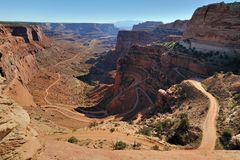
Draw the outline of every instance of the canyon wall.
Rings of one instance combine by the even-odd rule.
[[[46,37],[43,33],[42,29],[37,26],[22,26],[4,25],[0,25],[0,49],[1,61],[0,65],[1,69],[1,74],[9,81],[15,78],[19,79],[22,83],[27,84],[33,77],[33,76],[37,74],[39,70],[35,59],[34,54],[41,50],[43,50],[45,46],[45,42],[49,40]]]
[[[116,48],[116,52],[122,56],[126,55],[126,54],[131,46],[135,44],[146,45],[158,40],[158,37],[148,32],[142,31],[119,31],[117,38]]]
[[[119,31],[117,39],[116,50],[116,52],[122,56],[127,54],[128,51],[131,46],[136,44],[141,45],[145,45],[150,44],[157,41],[161,42],[178,41],[182,38],[181,36],[185,30],[187,25],[188,21],[184,21],[178,20],[172,23],[164,24],[161,22],[147,22],[139,24],[134,26],[132,31]]]
[[[186,31],[184,32],[183,39],[186,41],[182,41],[181,44],[188,48],[194,48],[201,51],[207,52],[209,51],[236,52],[240,53],[240,3],[238,2],[226,4],[222,2],[222,3],[213,4],[201,7],[196,10],[188,24]]]

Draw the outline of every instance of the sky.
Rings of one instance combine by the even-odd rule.
[[[156,21],[171,22],[177,19],[190,19],[193,13],[197,8],[207,4],[219,2],[224,0],[1,0],[0,7],[0,21],[16,21],[39,22],[75,22],[73,23],[82,22],[109,23],[113,23],[119,21],[131,20],[142,21]],[[237,1],[235,0],[226,0],[223,2],[227,3]]]

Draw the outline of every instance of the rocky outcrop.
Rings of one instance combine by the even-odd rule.
[[[0,78],[0,86],[1,84],[0,93],[0,159],[21,159],[23,160],[28,159],[32,159],[41,147],[40,143],[37,138],[37,133],[34,129],[30,127],[30,118],[28,114],[23,108],[18,105],[12,100],[6,96],[3,95],[3,89],[5,86],[5,78],[1,77]]]
[[[38,26],[26,26],[0,25],[0,47],[1,63],[0,61],[1,74],[6,77],[7,80],[11,80],[14,78],[18,78],[22,83],[27,84],[33,77],[33,76],[37,74],[39,70],[36,62],[34,54],[39,51],[44,49],[46,41],[48,40],[42,31]]]
[[[140,112],[149,108],[154,105],[160,106],[169,100],[174,99],[173,97],[169,96],[168,97],[169,93],[163,90],[157,91],[161,88],[165,89],[184,80],[189,78],[196,77],[207,76],[213,74],[217,70],[215,66],[207,63],[204,63],[193,57],[180,54],[162,45],[149,45],[145,46],[133,45],[129,50],[127,54],[121,58],[118,62],[116,75],[114,84],[112,88],[112,93],[113,97],[106,107],[108,113],[113,114],[123,114],[128,113],[128,116],[130,116],[128,112],[131,111],[131,116],[134,117],[134,113]],[[165,100],[160,98],[165,97]],[[137,103],[140,101],[142,103]]]
[[[165,23],[165,24],[162,22],[154,22],[148,21],[143,23],[137,24],[139,25],[134,25],[132,30],[135,31],[152,31],[157,28],[160,29],[172,29],[177,30],[181,32],[184,32],[186,30],[187,26],[188,20],[176,20],[176,21],[169,23]]]
[[[23,37],[23,38],[27,44],[28,43],[41,42],[45,40],[46,40],[46,38],[41,28],[37,26],[27,26],[29,27],[23,26],[6,26],[9,31],[10,32],[12,36],[18,36]]]
[[[157,26],[157,28],[164,29],[172,29],[177,30],[181,32],[183,32],[187,29],[187,25],[189,21],[187,20],[176,20],[176,21],[169,23],[164,24]]]
[[[162,24],[162,22],[148,22],[142,23],[133,27],[133,31],[119,31],[117,39],[116,50],[117,53],[121,55],[120,57],[125,56],[131,46],[136,44],[141,45],[145,45],[150,44],[157,41],[164,42],[174,41],[178,41],[182,38],[182,34],[186,27],[188,21],[182,21],[178,20],[174,22],[166,24]]]
[[[207,52],[211,51],[230,52],[234,53],[235,52],[240,53],[240,13],[240,3],[238,2],[226,4],[222,2],[222,3],[213,4],[201,7],[196,10],[188,24],[186,31],[183,36],[184,42],[183,40],[181,44],[188,48],[194,48],[201,51]]]
[[[196,58],[193,58],[189,56],[179,54],[175,54],[172,52],[167,52],[161,55],[161,61],[162,67],[169,68],[175,68],[173,67],[183,68],[197,74],[205,76],[213,74],[216,70],[217,71],[216,67],[213,66],[213,65],[198,61]]]
[[[150,21],[146,21],[146,22],[138,24],[133,26],[132,30],[135,31],[151,31],[156,28],[160,25],[163,25],[163,22],[158,22]]]
[[[170,82],[176,79],[181,80],[176,77],[170,80],[167,74],[173,72],[166,68],[162,68],[161,59],[161,55],[166,52],[167,52],[167,48],[162,46],[148,45],[150,46],[138,46],[134,45],[129,50],[128,54],[121,58],[118,62],[117,71],[113,87],[112,92],[113,97],[106,107],[108,113],[113,114],[119,114],[125,117],[132,117],[136,116],[136,113],[141,112],[149,108],[155,103],[157,92],[159,88],[163,88],[170,85]]]
[[[149,44],[153,42],[158,40],[159,38],[150,33],[143,31],[119,31],[117,38],[116,50],[117,54],[118,54],[122,55],[119,57],[125,56],[131,46],[135,44],[144,45]]]

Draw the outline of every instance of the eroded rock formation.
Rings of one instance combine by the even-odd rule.
[[[186,28],[188,21],[184,21],[178,20],[177,21],[170,23],[164,24],[160,22],[147,22],[139,24],[134,26],[132,31],[119,31],[117,39],[116,50],[116,52],[122,56],[126,54],[131,46],[136,44],[141,45],[145,45],[150,44],[157,41],[163,42],[176,41],[180,40],[182,35]]]
[[[2,75],[6,77],[7,80],[12,80],[13,78],[17,78],[21,81],[26,84],[30,81],[32,77],[38,73],[38,67],[34,55],[36,53],[40,50],[44,49],[44,43],[48,40],[43,33],[41,29],[37,26],[18,26],[4,25],[0,25],[0,41],[1,65],[0,63]]]
[[[11,99],[3,94],[3,91],[6,86],[5,80],[6,79],[0,76],[0,86],[1,84],[0,93],[0,159],[30,159],[34,158],[35,154],[41,149],[41,145],[37,137],[37,132],[31,127],[30,126],[30,118],[28,114],[22,107],[17,104]]]
[[[240,52],[240,3],[238,2],[227,4],[221,3],[213,4],[201,7],[196,10],[191,19],[184,34],[183,39],[189,40],[181,43],[188,48],[194,48],[206,52],[210,51],[233,52]]]

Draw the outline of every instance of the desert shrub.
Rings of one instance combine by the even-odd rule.
[[[73,136],[69,138],[68,141],[70,143],[77,143],[79,140],[75,137]]]
[[[148,127],[144,126],[144,127],[139,129],[138,133],[148,136],[151,136],[151,132],[152,128],[150,127]]]
[[[114,127],[117,127],[121,125],[117,123],[116,123],[115,122]]]
[[[97,126],[98,125],[97,122],[92,122],[89,124],[89,128],[92,128]]]
[[[133,123],[133,121],[131,120],[127,122],[129,123],[128,124],[132,125]]]
[[[184,113],[180,114],[180,124],[178,128],[178,130],[182,131],[183,132],[188,130],[189,126],[190,126],[188,117],[187,113]]]
[[[187,93],[184,93],[180,95],[180,100],[185,100],[187,97]]]
[[[115,128],[111,128],[110,131],[112,134],[115,130]]]
[[[155,145],[151,147],[153,148],[151,149],[155,150],[159,150],[159,146],[157,145]]]
[[[154,127],[157,133],[160,134],[164,131],[164,129],[163,122],[158,122],[154,124]]]
[[[174,131],[173,137],[172,135],[168,140],[168,142],[173,144],[180,145],[186,145],[188,143],[189,139],[189,135],[188,131],[190,126],[188,116],[186,113],[182,113],[181,115],[180,113],[180,119],[178,123],[179,123],[175,130]]]
[[[232,137],[232,130],[228,129],[225,129],[222,133],[220,139],[221,143],[225,146],[223,147],[227,147]]]
[[[122,141],[119,141],[114,144],[114,149],[117,150],[124,150],[127,146],[127,144],[126,143]]]
[[[234,100],[238,101],[240,98],[240,93],[236,93],[238,94],[235,94],[233,98],[234,98]]]
[[[133,149],[136,150],[140,150],[141,144],[142,143],[137,143],[135,140],[134,143],[132,146]]]
[[[233,98],[234,99],[230,98],[228,101],[228,106],[232,107],[232,108],[236,106],[237,104],[236,100]]]

